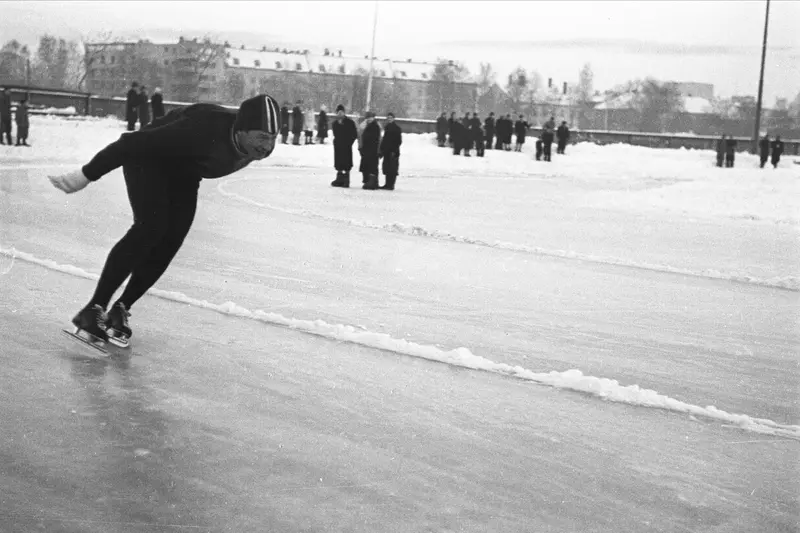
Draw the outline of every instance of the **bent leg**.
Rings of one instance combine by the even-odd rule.
[[[136,165],[130,165],[123,168],[130,203],[133,211],[134,222],[128,231],[117,243],[109,253],[94,294],[89,305],[99,305],[105,309],[114,293],[165,235],[170,215],[170,207],[168,197],[168,180],[149,169]]]

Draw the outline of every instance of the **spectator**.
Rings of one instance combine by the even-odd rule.
[[[527,130],[529,126],[527,122],[524,120],[524,116],[520,113],[519,117],[514,126],[515,129],[516,139],[515,151],[521,152],[525,142],[526,138]]]
[[[570,132],[566,121],[562,121],[556,132],[557,144],[557,154],[564,154],[566,146],[570,136]]]
[[[344,105],[338,105],[336,109],[337,117],[332,123],[333,136],[334,158],[334,165],[337,172],[337,177],[331,184],[332,186],[345,188],[349,187],[350,179],[350,172],[353,166],[352,145],[357,140],[358,134],[356,126],[352,119],[346,116]]]
[[[554,117],[551,116],[549,120],[544,124],[544,128],[542,133],[543,149],[543,156],[545,161],[551,161],[551,146],[554,140],[555,128],[555,124]]]
[[[504,138],[506,127],[506,119],[501,115],[496,119],[495,126],[496,140],[495,145],[495,149],[500,150],[504,149]]]
[[[363,182],[363,189],[368,190],[374,190],[378,188],[378,166],[380,154],[379,150],[381,141],[381,129],[376,120],[374,112],[368,111],[365,116],[364,127],[361,137],[360,150],[361,160],[359,169],[362,174]]]
[[[476,150],[476,155],[479,157],[484,157],[485,152],[484,143],[484,132],[482,127],[482,123],[477,113],[476,112],[471,120],[470,134]]]
[[[485,148],[491,150],[495,134],[495,123],[494,112],[490,112],[488,118],[484,121],[485,141]]]
[[[319,140],[320,144],[325,144],[325,140],[328,135],[328,131],[329,127],[328,123],[327,112],[326,114],[327,109],[325,105],[322,105],[319,112],[317,122],[317,137]]]
[[[535,147],[535,157],[536,161],[541,161],[541,160],[543,153],[543,142],[540,134],[540,137],[536,140]]]
[[[308,145],[310,144],[313,145],[314,127],[316,121],[315,114],[312,108],[310,106],[304,113],[304,122],[305,144]]]
[[[296,104],[292,110],[292,123],[291,128],[293,136],[293,145],[300,145],[300,136],[303,130],[303,113],[300,106],[302,102],[299,99]]]
[[[716,163],[717,167],[723,167],[725,156],[727,141],[726,136],[727,135],[723,134],[717,143],[716,150]]]
[[[439,147],[445,147],[447,140],[447,136],[449,128],[449,122],[446,116],[445,112],[442,112],[440,117],[437,119],[436,128],[437,138],[437,142]]]
[[[461,147],[463,148],[465,157],[471,157],[470,151],[472,147],[473,141],[472,133],[471,128],[472,124],[471,123],[470,112],[466,112],[464,117],[462,118],[461,123],[462,127],[461,132]]]
[[[17,106],[15,118],[17,126],[17,139],[16,146],[28,146],[27,141],[29,130],[28,102],[27,98],[23,98]]]
[[[288,144],[288,137],[290,129],[290,122],[289,103],[285,101],[280,111],[281,117],[281,140],[282,144]]]
[[[456,113],[452,111],[448,120],[448,140],[449,146],[455,149],[455,141],[454,136],[458,132],[454,131],[454,126],[457,122]]]
[[[765,135],[759,142],[760,168],[763,168],[768,160],[770,155],[770,140],[768,136],[769,135]]]
[[[511,113],[507,113],[507,114],[504,120],[503,146],[506,151],[511,151],[512,137],[514,130],[514,122],[511,116]]]
[[[12,130],[11,124],[12,120],[11,109],[11,96],[9,88],[4,88],[1,96],[0,94],[0,144],[5,144],[3,137],[5,137],[9,146],[13,145],[12,144],[11,130]]]
[[[141,86],[140,88],[138,110],[138,116],[140,125],[140,129],[146,126],[150,123],[150,106],[149,97],[145,86]]]
[[[394,190],[399,170],[399,165],[400,147],[402,143],[402,131],[395,121],[394,113],[390,112],[387,116],[383,139],[380,144],[380,156],[383,158],[382,169],[385,176],[385,184],[379,188],[386,190]]]
[[[771,146],[771,152],[772,150],[771,159],[771,163],[776,169],[780,161],[781,156],[784,150],[784,143],[780,140],[780,136],[776,136],[774,141],[772,141]]]
[[[127,131],[134,131],[136,123],[138,119],[139,89],[139,83],[135,81],[131,83],[131,87],[126,96],[126,111]]]
[[[156,87],[153,94],[151,98],[151,103],[152,115],[153,121],[165,115],[162,92],[160,88]]]
[[[736,139],[731,136],[727,138],[725,146],[725,166],[729,168],[733,168],[734,166],[737,143]]]

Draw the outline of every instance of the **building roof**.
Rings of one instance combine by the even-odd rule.
[[[370,61],[368,57],[342,56],[332,54],[328,55],[311,53],[297,52],[268,51],[227,47],[226,52],[226,65],[234,67],[242,67],[258,69],[341,74],[352,75],[362,69],[368,72]],[[373,68],[374,76],[380,78],[392,78],[424,81],[429,80],[436,64],[422,62],[393,60],[386,58],[376,58],[373,62]]]

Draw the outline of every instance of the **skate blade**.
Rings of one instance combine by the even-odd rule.
[[[84,345],[97,351],[105,357],[110,356],[105,346],[105,342],[102,340],[76,327],[74,331],[70,331],[66,329],[62,329],[62,333],[71,338],[78,341]]]
[[[108,342],[113,345],[120,348],[130,348],[130,338],[125,336],[118,336],[114,335],[114,330],[109,329],[109,335]]]

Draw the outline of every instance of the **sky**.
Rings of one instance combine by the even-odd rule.
[[[522,2],[378,1],[376,56],[433,60],[440,56],[460,60],[476,71],[480,61],[490,61],[502,77],[519,64],[558,81],[573,81],[584,62],[592,62],[597,89],[648,75],[660,78],[715,83],[720,94],[756,93],[766,1],[718,0],[707,2],[682,0],[572,1],[539,1]],[[0,40],[15,37],[32,45],[44,30],[73,39],[104,33],[161,40],[177,36],[210,36],[249,46],[294,46],[318,50],[327,47],[361,55],[369,53],[376,2],[366,1],[283,2],[129,2],[125,1],[3,2],[0,23]],[[800,18],[800,1],[772,0],[771,7],[766,95],[794,98],[800,90],[800,35],[795,24]]]

